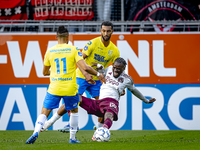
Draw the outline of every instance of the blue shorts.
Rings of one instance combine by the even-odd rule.
[[[75,96],[61,96],[53,95],[47,92],[47,93],[44,100],[43,105],[44,108],[49,109],[54,109],[59,107],[59,105],[61,98],[63,98],[65,105],[65,109],[68,110],[74,109],[78,107],[79,100],[79,96],[78,92]]]
[[[80,95],[84,95],[83,94],[86,90],[92,97],[93,98],[99,96],[100,92],[100,88],[102,84],[100,80],[96,81],[95,80],[96,84],[90,84],[85,80],[87,79],[83,79],[78,77],[76,79],[78,86],[78,91]]]

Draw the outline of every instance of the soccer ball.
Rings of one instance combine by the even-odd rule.
[[[105,142],[109,141],[111,135],[109,130],[108,129],[104,127],[101,127],[99,128],[95,131],[94,136],[97,142]]]

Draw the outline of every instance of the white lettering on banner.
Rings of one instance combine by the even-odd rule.
[[[34,63],[37,76],[41,78],[42,77],[46,77],[42,75],[43,70],[43,61],[39,45],[38,41],[29,41],[28,44],[25,57],[24,59],[24,63],[23,65],[22,60],[20,52],[19,45],[18,41],[7,41],[7,44],[9,52],[12,65],[15,77],[20,78],[28,78],[30,74],[31,69],[33,64]]]
[[[126,60],[126,61],[129,60],[139,75],[139,76],[144,77],[148,77],[150,76],[149,57],[149,43],[146,41],[138,41],[138,58],[137,56],[132,49],[127,41],[123,40],[118,40],[117,43],[117,47],[119,48],[120,52],[120,56]]]
[[[133,94],[132,96],[132,130],[142,130],[143,123],[142,118],[143,118],[142,111],[142,104],[143,102],[139,99],[138,101],[137,96],[136,98]],[[138,90],[138,87],[137,88]]]
[[[23,122],[25,130],[33,130],[34,128],[28,108],[26,102],[23,92],[21,88],[10,88],[6,99],[5,102],[1,115],[0,120],[0,130],[6,130],[12,113],[13,107],[14,109],[14,104],[16,103],[18,107],[19,111],[19,113],[14,113],[13,116],[12,121],[15,122]]]
[[[149,45],[148,41],[139,40],[138,43],[138,58],[137,56],[134,52],[130,46],[127,41],[122,40],[118,40],[117,43],[118,49],[119,47],[121,57],[123,57],[126,61],[129,60],[141,78],[142,77],[149,77],[150,75],[150,66],[149,49]],[[164,42],[160,40],[160,41],[155,40],[155,42],[153,39],[153,67],[154,73],[158,76],[164,77],[164,76],[168,77],[172,76],[172,77],[176,76],[176,68],[165,68],[164,65]]]
[[[48,43],[47,50],[56,45],[57,43],[58,45],[58,41],[48,41]]]
[[[152,123],[157,130],[169,130],[168,126],[166,124],[162,118],[159,113],[161,112],[164,106],[164,97],[161,91],[156,88],[150,87],[138,87],[138,90],[146,96],[154,97],[158,100],[154,103],[153,103],[152,107],[147,109],[144,109],[144,111],[149,118]]]
[[[162,118],[159,114],[162,109],[163,109],[164,103],[164,99],[163,95],[161,91],[155,88],[149,87],[137,87],[137,88],[143,95],[152,97],[156,97],[157,100],[155,104],[154,102],[152,108],[144,109],[144,111],[149,118],[152,123],[157,130],[169,130],[168,126],[167,126]],[[142,113],[142,105],[143,101],[142,101],[133,95],[132,96],[132,130],[142,130],[143,123],[142,118],[143,118]]]
[[[153,43],[153,68],[154,72],[157,76],[161,76],[162,77],[167,76],[165,77],[170,76],[175,77],[176,75],[176,68],[165,68],[164,65],[164,42],[161,40],[154,40]]]
[[[7,64],[7,55],[0,55],[0,64]]]
[[[83,49],[85,45],[88,41],[74,41],[74,45],[78,47],[79,49]]]
[[[58,45],[58,41],[48,41],[48,43],[47,50],[56,45],[57,43]],[[72,45],[72,42],[70,41],[67,42],[69,43],[67,44]]]
[[[47,88],[46,87],[44,88],[45,87],[41,88],[39,88],[41,87],[37,88],[37,117],[41,114],[42,106],[43,106],[43,102],[45,98],[47,92]]]
[[[188,98],[196,98],[196,97],[200,98],[200,87],[184,87],[174,92],[170,98],[168,104],[168,111],[169,117],[174,124],[178,127],[185,130],[200,130],[200,116],[199,118],[200,112],[200,106],[193,106],[192,118],[194,118],[190,120],[186,119],[185,119],[181,116],[179,108],[180,108],[180,106],[181,102]]]

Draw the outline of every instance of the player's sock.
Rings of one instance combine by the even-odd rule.
[[[77,131],[78,125],[78,113],[71,113],[70,120],[70,139],[75,140],[75,135]]]
[[[98,124],[98,128],[103,126],[103,123],[98,122],[97,126]]]
[[[71,113],[69,109],[67,112],[69,117],[70,117]]]
[[[37,132],[38,132],[38,135],[40,131],[44,124],[46,119],[47,119],[46,115],[42,114],[40,114],[37,119],[35,125],[34,133],[33,134]]]
[[[107,118],[104,122],[103,127],[107,128],[108,130],[112,125],[112,120],[109,118]]]
[[[53,124],[62,116],[58,115],[57,111],[48,121],[50,121],[52,125]]]

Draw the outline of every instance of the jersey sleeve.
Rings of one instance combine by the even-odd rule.
[[[82,53],[81,52],[79,48],[77,47],[76,46],[75,55],[75,61],[78,62],[78,61],[83,59]]]
[[[47,51],[44,58],[44,65],[46,66],[50,66],[51,65],[49,59],[49,54],[50,54],[48,50]]]
[[[82,52],[88,56],[90,55],[93,49],[93,44],[94,46],[93,42],[94,43],[93,41],[89,41],[84,47]]]
[[[149,103],[149,100],[145,98],[139,90],[136,90],[138,89],[134,86],[133,82],[133,78],[132,80],[131,76],[127,87],[130,92],[131,90],[132,94],[133,94],[138,98],[144,102],[147,103]]]

